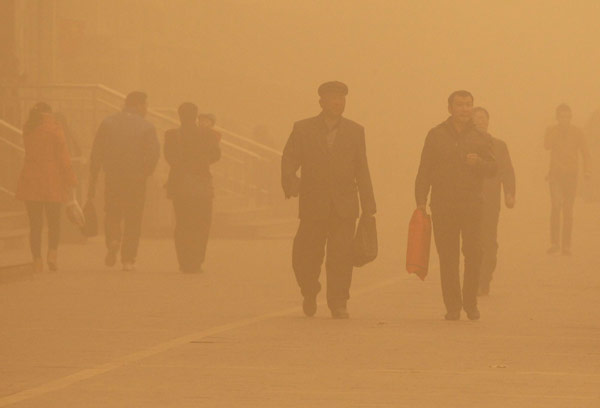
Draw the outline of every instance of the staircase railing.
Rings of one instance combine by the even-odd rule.
[[[22,167],[25,153],[22,143],[18,143],[21,139],[21,131],[7,122],[0,119],[0,194],[2,198],[0,201],[0,209],[16,209],[21,207],[14,201],[15,188],[18,175]]]
[[[105,117],[121,110],[124,104],[125,95],[101,84],[60,84],[56,85],[21,87],[17,88],[19,120],[11,125],[4,121],[3,127],[11,126],[12,130],[6,131],[13,134],[5,140],[15,144],[20,144],[20,136],[13,131],[21,127],[29,110],[36,102],[43,101],[49,103],[55,112],[61,113],[65,118],[71,133],[77,141],[85,161],[89,156],[95,134],[100,123]],[[212,169],[215,180],[216,207],[223,210],[230,209],[256,208],[269,202],[273,192],[273,183],[265,182],[271,176],[281,155],[279,151],[250,139],[220,127],[216,129],[222,134],[221,148],[223,157]],[[161,157],[154,179],[156,208],[149,208],[150,211],[156,211],[156,218],[165,217],[166,212],[170,214],[170,205],[165,202],[162,186],[166,180],[168,167]],[[149,108],[146,118],[156,125],[160,140],[167,129],[179,127],[179,122],[173,115]],[[14,181],[3,180],[0,185],[4,187],[14,185]]]

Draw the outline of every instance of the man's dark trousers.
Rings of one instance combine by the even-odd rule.
[[[465,204],[459,207],[452,208],[444,207],[432,209],[432,217],[435,241],[440,260],[440,268],[443,299],[448,312],[459,312],[463,306],[468,312],[477,306],[477,294],[482,256],[481,239],[481,221],[482,211],[481,204],[477,204]],[[461,288],[459,268],[460,258],[460,249],[461,235],[463,243],[462,250],[465,260],[463,285],[461,298]]]
[[[212,218],[212,197],[199,197],[186,196],[182,197],[174,197],[173,202],[175,213],[176,222],[174,236],[177,256],[181,271],[186,272],[198,272],[204,262]]]
[[[480,275],[480,287],[487,288],[492,280],[497,263],[498,241],[497,243],[498,225],[500,212],[499,209],[493,208],[486,208],[484,207],[482,216],[481,241],[483,251]]]
[[[112,180],[107,177],[105,189],[105,235],[107,248],[111,248],[114,245],[120,245],[121,251],[121,258],[123,263],[134,263],[136,259],[140,239],[144,205],[145,203],[145,180]]]
[[[328,219],[301,219],[298,231],[294,240],[292,262],[296,278],[302,294],[305,298],[316,296],[321,288],[319,281],[322,264],[327,251],[326,265],[327,281],[327,301],[330,309],[346,305],[349,295],[352,277],[353,261],[352,252],[356,218],[343,218],[333,213]]]
[[[551,244],[558,247],[562,243],[562,248],[566,249],[570,249],[571,245],[572,230],[573,224],[573,211],[577,188],[577,176],[565,175],[552,178],[549,182],[551,197]],[[563,218],[562,235],[561,241],[561,228],[560,224],[561,218],[561,213]]]

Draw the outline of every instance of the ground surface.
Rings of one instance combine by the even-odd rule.
[[[533,217],[530,228],[519,228],[523,219],[507,215],[503,221],[500,263],[490,296],[480,300],[481,321],[444,322],[436,257],[432,256],[432,270],[425,283],[403,272],[404,241],[391,239],[396,232],[382,224],[381,257],[374,263],[355,272],[350,308],[351,320],[333,321],[322,303],[315,319],[304,318],[299,307],[300,300],[289,265],[291,243],[289,239],[254,241],[215,240],[211,242],[205,275],[182,275],[175,270],[173,246],[169,240],[144,240],[137,271],[129,273],[103,268],[101,239],[82,245],[64,245],[61,251],[61,272],[33,276],[30,280],[0,285],[0,406],[31,407],[535,407],[600,407],[600,276],[598,252],[600,229],[597,207],[579,206],[573,257],[546,256],[545,216]]]

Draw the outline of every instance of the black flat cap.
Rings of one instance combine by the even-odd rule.
[[[323,96],[324,94],[331,93],[339,93],[344,95],[344,96],[348,94],[348,89],[347,85],[341,82],[337,81],[330,81],[324,83],[319,86],[318,91],[319,96]]]

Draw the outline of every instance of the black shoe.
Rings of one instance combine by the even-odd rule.
[[[305,297],[303,303],[303,310],[304,314],[308,317],[310,317],[314,316],[317,310],[316,296],[314,297],[310,296],[312,297]]]
[[[445,316],[445,320],[454,321],[460,320],[461,315],[460,311],[448,311]]]
[[[473,307],[475,308],[466,309],[467,316],[469,320],[479,320],[480,318],[480,313],[477,307]]]
[[[331,309],[331,312],[332,318],[337,319],[347,319],[349,318],[349,314],[346,307],[345,306],[342,306]]]

